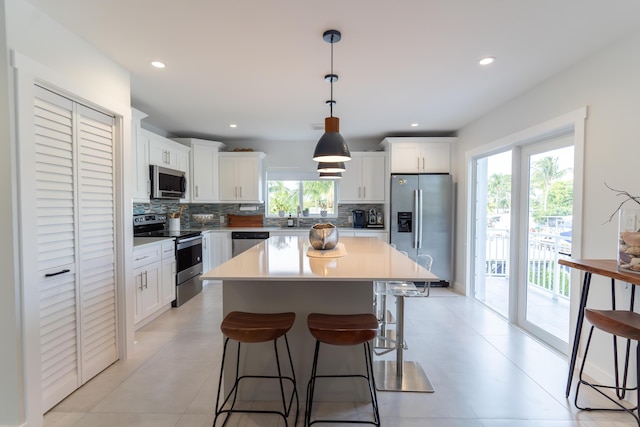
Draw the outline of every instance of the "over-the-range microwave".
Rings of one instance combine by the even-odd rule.
[[[185,174],[184,172],[163,167],[155,165],[150,165],[151,191],[151,198],[158,199],[180,199],[185,197],[186,186],[187,184]]]

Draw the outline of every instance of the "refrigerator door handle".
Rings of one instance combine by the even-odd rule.
[[[413,235],[413,247],[418,249],[419,241],[419,235],[420,231],[419,230],[420,226],[419,207],[419,194],[420,190],[414,190],[414,205],[413,214],[414,218]]]
[[[420,249],[422,246],[423,224],[423,193],[421,189],[417,190],[418,196],[418,209],[417,213],[418,217],[418,231],[416,240],[417,244],[416,248]]]

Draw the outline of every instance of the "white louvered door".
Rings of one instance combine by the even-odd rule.
[[[114,228],[115,224],[114,189],[113,118],[78,104],[37,86],[34,101],[36,226],[38,252],[37,257],[39,276],[43,409],[46,411],[117,359]]]
[[[78,104],[76,113],[78,152],[77,177],[78,181],[79,268],[80,294],[80,336],[81,384],[86,382],[117,359],[115,272],[115,243],[114,239],[115,219],[114,190],[113,118]]]

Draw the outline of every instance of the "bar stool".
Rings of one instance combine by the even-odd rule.
[[[221,330],[225,338],[216,403],[216,410],[213,427],[215,427],[218,417],[222,414],[227,414],[223,425],[225,425],[231,413],[250,413],[273,414],[282,416],[287,427],[294,396],[296,403],[296,414],[293,426],[297,423],[299,408],[299,402],[294,369],[286,333],[291,329],[295,320],[295,313],[252,313],[233,311],[224,318],[221,326]],[[244,410],[234,409],[240,381],[248,378],[261,379],[278,379],[280,387],[280,395],[283,407],[283,411],[267,410]],[[278,375],[269,376],[259,375],[239,375],[239,367],[241,343],[259,343],[273,341]],[[222,380],[226,356],[227,346],[230,339],[238,342],[235,380],[233,386],[221,405],[220,403]],[[277,344],[279,337],[284,337],[291,370],[291,376],[284,376],[281,369]],[[288,403],[286,402],[284,380],[290,381],[293,387]],[[233,394],[233,398],[229,409],[223,409],[230,399]]]
[[[637,411],[640,406],[640,392],[637,398],[636,407],[628,408],[604,393],[601,389],[615,390],[618,399],[623,400],[627,391],[637,390],[640,383],[640,342],[640,314],[632,311],[620,310],[597,310],[585,308],[584,314],[586,318],[592,325],[590,330],[580,371],[574,403],[577,408],[583,410],[624,411],[632,415],[640,427],[640,417],[633,411]],[[590,383],[583,379],[583,372],[594,328],[613,334],[614,345],[615,386]],[[620,409],[610,408],[602,408],[580,407],[578,403],[579,388],[581,384],[588,386],[615,404]],[[627,380],[630,346],[630,341],[636,341],[636,387],[627,387]],[[627,339],[626,355],[624,371],[622,378],[622,386],[620,382],[617,357],[617,336]]]
[[[315,423],[343,423],[372,424],[380,427],[380,421],[374,376],[373,373],[370,341],[375,338],[378,325],[377,317],[372,314],[346,314],[342,315],[311,313],[307,319],[308,329],[316,341],[311,377],[307,389],[307,401],[305,413],[305,426],[309,426]],[[311,420],[311,416],[316,380],[319,378],[362,378],[367,380],[373,411],[373,421],[339,420],[323,419]],[[366,370],[366,375],[359,374],[349,375],[318,375],[317,371],[320,343],[341,346],[350,346],[363,344]]]

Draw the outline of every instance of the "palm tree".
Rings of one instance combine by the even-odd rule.
[[[496,214],[500,213],[500,211],[504,212],[508,212],[510,208],[511,174],[499,174],[492,174],[489,178],[487,185],[488,195],[492,200]]]
[[[542,187],[543,193],[543,212],[547,213],[547,202],[550,188],[553,182],[560,179],[567,173],[568,169],[560,169],[558,162],[558,157],[547,156],[538,160],[533,163],[532,182]]]

